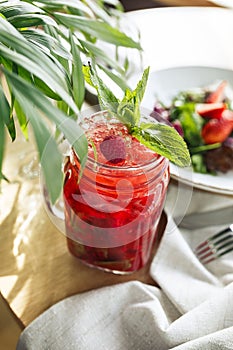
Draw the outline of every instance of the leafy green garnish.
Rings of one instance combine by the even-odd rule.
[[[173,127],[160,123],[151,123],[147,124],[141,123],[139,127],[135,128],[135,129],[132,133],[133,136],[150,149],[161,155],[162,155],[180,167],[189,166],[189,156],[186,145],[182,138]]]
[[[211,144],[201,145],[196,147],[190,148],[190,152],[191,154],[195,154],[205,152],[209,150],[217,149],[217,148],[221,147],[221,143],[213,143],[215,144]]]
[[[208,171],[204,161],[203,154],[195,154],[191,156],[192,165],[195,172],[206,174],[210,172]]]
[[[129,126],[129,129],[135,127],[133,126],[137,126],[140,120],[140,104],[143,98],[149,74],[149,66],[148,68],[144,70],[142,78],[138,83],[136,88],[132,92],[130,89],[126,89],[124,97],[122,101],[118,101],[117,115],[119,119],[121,119],[125,124]]]
[[[174,107],[171,112],[171,120],[174,120],[173,121],[177,119],[180,121],[182,128],[184,132],[184,138],[188,144],[189,146],[194,147],[200,145],[202,142],[201,134],[201,130],[203,125],[203,120],[195,111],[195,103],[190,103],[190,102],[182,105],[178,107]]]
[[[173,98],[172,105],[177,106],[192,102],[193,103],[204,103],[205,98],[206,94],[205,91],[201,90],[193,91],[189,90],[191,91],[182,91],[180,92]]]
[[[108,110],[111,115],[118,118],[121,122],[127,126],[129,132],[144,145],[155,152],[167,158],[172,162],[179,166],[184,167],[190,165],[190,155],[186,143],[174,128],[155,121],[152,123],[150,119],[147,124],[141,117],[140,104],[144,95],[149,74],[149,67],[144,70],[142,77],[134,90],[126,89],[125,94],[122,100],[117,99],[115,95],[111,91],[103,82],[97,73],[95,67],[89,64],[90,65],[83,68],[85,78],[87,83],[91,84],[97,91],[99,102],[102,110]]]

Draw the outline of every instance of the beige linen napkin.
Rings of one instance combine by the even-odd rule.
[[[233,349],[233,253],[228,254],[217,261],[204,266],[200,263],[193,253],[191,248],[220,228],[216,226],[201,230],[184,230],[177,228],[169,214],[179,215],[180,204],[176,203],[177,208],[171,205],[174,198],[172,186],[168,195],[166,208],[169,216],[168,224],[160,245],[151,265],[151,275],[157,282],[161,289],[137,281],[129,282],[84,293],[66,299],[56,304],[31,323],[22,334],[18,344],[17,350],[43,350],[47,349],[56,350],[90,350],[94,349],[109,350],[166,350],[170,349],[185,350]],[[188,212],[197,210],[201,211],[233,204],[233,198],[195,191],[191,199]]]

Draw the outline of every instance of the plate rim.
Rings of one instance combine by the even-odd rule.
[[[177,181],[180,181],[185,184],[190,186],[210,192],[221,194],[233,195],[233,185],[232,188],[226,187],[221,188],[215,185],[214,185],[203,183],[198,179],[198,175],[204,176],[205,178],[205,175],[207,179],[214,175],[208,174],[196,173],[190,169],[190,175],[192,175],[192,179],[190,183],[190,178],[185,178],[181,176],[176,175],[176,171],[174,171],[178,168],[171,163],[170,170],[171,177]],[[202,65],[186,65],[184,66],[176,66],[164,68],[157,69],[153,69],[153,71],[149,73],[151,74],[155,73],[154,74],[165,71],[174,70],[185,69],[183,70],[190,69],[205,69],[222,70],[226,72],[231,72],[232,76],[232,81],[233,79],[233,69],[232,69],[225,67],[210,66]],[[225,175],[221,174],[220,177]],[[193,180],[193,174],[195,178]],[[218,176],[220,175],[215,175]]]

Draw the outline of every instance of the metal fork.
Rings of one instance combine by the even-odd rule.
[[[229,227],[215,234],[207,239],[203,242],[198,245],[194,251],[195,254],[198,258],[203,264],[206,264],[217,259],[222,256],[232,251],[233,251],[233,225],[232,223]]]

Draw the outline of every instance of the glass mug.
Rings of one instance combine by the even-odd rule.
[[[163,209],[170,176],[169,169],[169,163],[167,159],[153,152],[140,143],[128,133],[127,128],[117,120],[113,118],[105,111],[94,113],[90,118],[83,118],[81,125],[89,141],[88,158],[84,169],[80,178],[80,164],[75,152],[71,147],[64,165],[64,180],[63,193],[65,232],[67,239],[67,245],[70,253],[87,265],[111,272],[122,274],[131,273],[140,269],[148,262],[156,235],[161,214]],[[109,147],[115,148],[120,147],[116,140],[119,136],[124,144],[124,157],[117,159],[109,159],[109,156],[103,155],[100,146],[103,142],[110,142]]]

